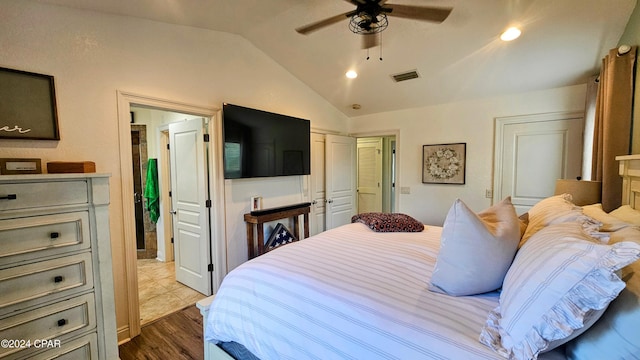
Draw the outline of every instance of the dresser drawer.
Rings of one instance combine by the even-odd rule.
[[[80,338],[69,341],[51,344],[52,343],[47,343],[43,348],[49,347],[43,352],[42,352],[24,357],[19,353],[7,357],[6,360],[20,360],[24,359],[35,360],[93,360],[98,359],[97,338],[97,333],[91,333]]]
[[[36,340],[58,340],[62,343],[69,339],[86,331],[88,332],[96,327],[95,308],[95,302],[92,293],[56,303],[4,319],[0,323],[0,339],[11,339],[30,340],[32,344]],[[19,354],[18,358],[39,351],[34,347],[23,349],[0,347],[0,358],[13,354]]]
[[[92,265],[90,252],[74,255],[0,270],[0,313],[4,312],[5,307],[41,298],[39,301],[47,301],[43,297],[57,295],[61,296],[93,288]]]
[[[31,258],[77,250],[87,249],[91,246],[89,228],[88,212],[76,212],[5,220],[0,220],[0,266],[13,261],[9,257],[22,254],[27,254],[24,258]]]
[[[36,208],[59,205],[84,204],[88,202],[88,189],[86,181],[53,181],[51,182],[15,183],[2,184],[0,188],[0,198],[5,198],[0,200],[0,210],[8,210]]]

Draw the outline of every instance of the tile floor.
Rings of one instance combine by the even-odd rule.
[[[164,316],[177,311],[194,304],[199,300],[205,298],[206,296],[180,283],[175,280],[175,262],[164,263],[153,259],[137,259],[138,269],[138,286],[140,305],[140,311],[141,325],[143,325]]]

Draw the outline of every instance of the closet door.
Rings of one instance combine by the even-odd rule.
[[[356,214],[357,209],[356,202],[356,139],[351,137],[334,135],[326,135],[325,138],[326,200],[326,230],[330,229],[346,224],[350,223],[352,216]]]
[[[310,231],[310,236],[323,232],[325,229],[325,202],[326,198],[325,189],[325,134],[311,133],[311,164],[310,187],[311,198]]]

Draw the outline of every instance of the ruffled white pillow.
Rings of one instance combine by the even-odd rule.
[[[582,224],[577,222],[567,222],[548,226],[534,234],[519,251],[504,280],[499,306],[491,312],[480,336],[480,341],[505,357],[512,359],[536,359],[539,353],[561,344],[563,339],[570,339],[575,331],[585,331],[585,323],[593,323],[595,319],[621,291],[626,284],[616,275],[616,271],[640,258],[640,245],[632,242],[621,242],[611,246],[598,243],[585,233]]]
[[[510,197],[508,197],[493,206],[477,214],[472,211],[459,199],[455,201],[448,213],[442,231],[440,249],[430,283],[429,290],[456,296],[472,295],[492,291],[501,287],[504,278],[515,255],[520,237],[520,223]]]
[[[627,359],[640,358],[640,337],[638,333],[638,324],[640,324],[640,260],[626,267],[621,270],[621,277],[626,283],[626,287],[609,306],[604,314],[593,327],[577,338],[566,345],[566,359],[575,360]],[[611,233],[611,244],[623,241],[632,241],[640,244],[640,229],[633,227],[627,227]]]

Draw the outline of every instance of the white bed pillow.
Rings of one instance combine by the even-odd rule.
[[[617,217],[605,212],[602,207],[601,203],[596,204],[588,205],[582,207],[583,213],[588,216],[601,223],[602,223],[599,230],[607,232],[613,232],[632,225]]]
[[[534,205],[528,212],[529,222],[518,247],[522,247],[527,240],[534,234],[546,226],[553,224],[579,220],[584,215],[581,207],[577,206],[571,202],[572,198],[570,194],[562,194],[543,199]]]
[[[640,357],[640,337],[638,333],[638,327],[640,323],[640,260],[622,269],[621,277],[626,283],[626,287],[609,306],[602,317],[588,331],[566,345],[566,355],[569,360],[631,359]],[[616,243],[622,241],[632,241],[640,244],[640,229],[628,227],[611,233],[611,243]]]
[[[431,291],[457,296],[473,295],[492,291],[501,287],[505,275],[514,257],[520,237],[520,223],[510,198],[508,197],[493,206],[477,214],[468,208],[461,200],[457,199],[449,211],[443,226],[441,238],[441,245],[429,287]]]
[[[640,226],[640,211],[635,209],[628,205],[623,205],[618,208],[610,212],[609,214],[625,222],[636,226]]]
[[[575,336],[574,332],[586,330],[625,286],[624,282],[616,275],[616,271],[640,258],[640,245],[633,242],[621,242],[611,246],[598,243],[585,233],[581,222],[568,222],[548,226],[533,235],[519,251],[505,278],[500,298],[500,305],[491,312],[480,336],[480,341],[505,357],[515,359],[536,359],[540,352],[550,350]]]

